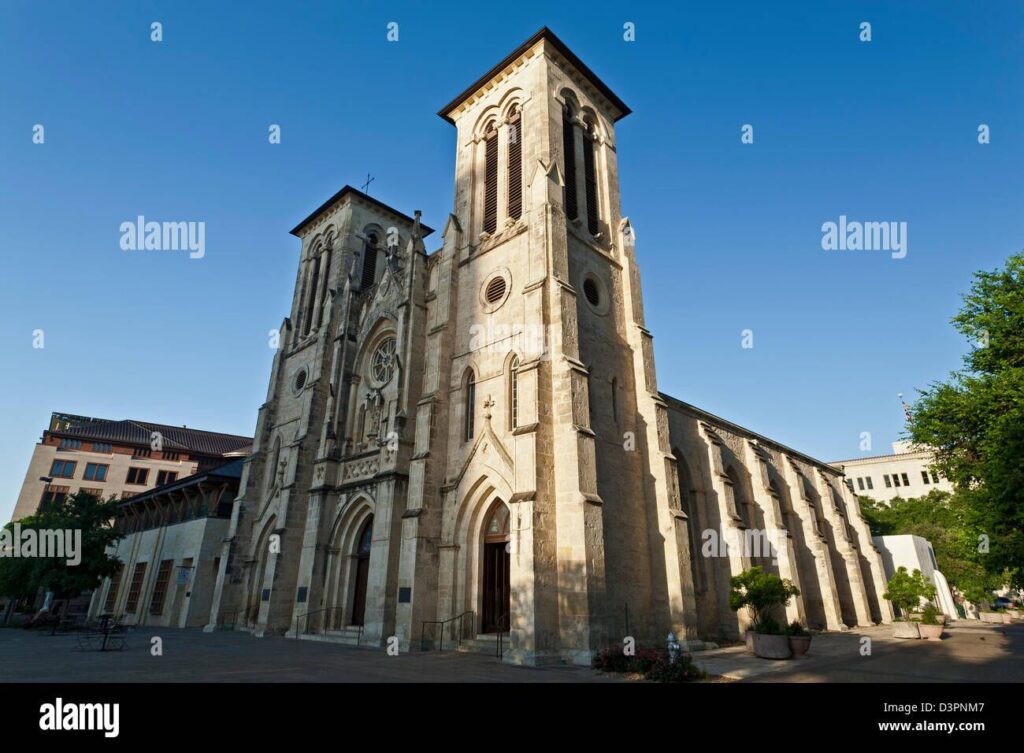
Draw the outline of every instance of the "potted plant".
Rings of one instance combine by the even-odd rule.
[[[808,652],[811,642],[811,633],[798,621],[793,621],[786,629],[790,649],[794,658],[800,658]]]
[[[920,637],[929,640],[941,640],[941,636],[943,632],[943,622],[940,618],[943,616],[933,604],[929,603],[922,611],[921,616],[921,621],[919,626]]]
[[[935,587],[926,580],[920,570],[915,569],[911,575],[905,567],[900,566],[887,584],[887,591],[882,595],[900,610],[900,616],[893,623],[893,635],[897,638],[916,639],[921,637],[918,623],[913,620],[914,613],[919,609],[922,599],[931,600],[935,595]]]
[[[734,612],[746,607],[751,618],[750,630],[747,635],[748,645],[756,656],[763,658],[783,659],[791,657],[788,636],[772,615],[773,611],[788,604],[791,598],[800,593],[793,583],[774,574],[765,572],[762,567],[753,567],[731,578],[729,600],[730,606]]]

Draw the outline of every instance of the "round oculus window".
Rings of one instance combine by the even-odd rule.
[[[303,389],[307,379],[307,369],[303,368],[296,373],[294,381],[294,390],[297,392]]]
[[[583,290],[585,297],[592,306],[597,307],[600,305],[600,293],[596,280],[589,278],[584,281]]]
[[[484,297],[488,304],[495,304],[501,301],[505,295],[507,288],[506,280],[501,276],[497,276],[486,285]]]
[[[371,373],[374,380],[380,387],[389,383],[394,373],[396,354],[396,341],[395,337],[389,337],[381,342],[374,351],[371,361]]]

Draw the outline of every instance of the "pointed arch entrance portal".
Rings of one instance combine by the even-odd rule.
[[[499,499],[492,510],[484,528],[483,556],[481,586],[481,633],[509,632],[510,623],[510,563],[509,508]]]
[[[364,525],[359,535],[355,554],[356,562],[351,624],[358,626],[364,625],[371,548],[372,544],[372,536],[373,516],[371,515]]]

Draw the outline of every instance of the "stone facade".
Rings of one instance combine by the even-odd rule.
[[[765,560],[806,589],[790,612],[822,627],[838,628],[890,618],[880,594],[879,561],[856,505],[836,470],[658,393],[651,332],[646,331],[632,227],[620,213],[614,124],[630,110],[549,31],[542,30],[439,113],[457,128],[454,206],[433,254],[424,249],[429,227],[346,186],[292,232],[302,240],[292,311],[283,324],[269,387],[223,549],[210,626],[242,624],[256,633],[353,635],[363,644],[382,645],[393,635],[402,651],[451,636],[506,633],[506,662],[588,662],[593,652],[628,635],[660,645],[670,629],[695,646],[701,639],[739,636],[743,621],[727,608],[728,578],[750,560],[733,554],[710,561],[699,555],[704,527],[783,527],[791,557]]]

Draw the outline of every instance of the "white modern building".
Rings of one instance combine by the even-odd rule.
[[[905,567],[909,573],[918,570],[936,587],[935,605],[952,620],[959,619],[950,587],[945,577],[938,568],[934,550],[930,542],[920,536],[912,535],[894,535],[892,536],[877,536],[871,539],[881,555],[887,581],[895,574],[899,567]]]
[[[829,464],[843,472],[847,479],[847,484],[856,495],[869,497],[882,502],[888,502],[897,497],[904,499],[923,496],[934,489],[951,492],[954,486],[933,467],[934,455],[931,450],[916,448],[907,442],[899,441],[892,443],[893,450],[892,454],[835,461]]]

